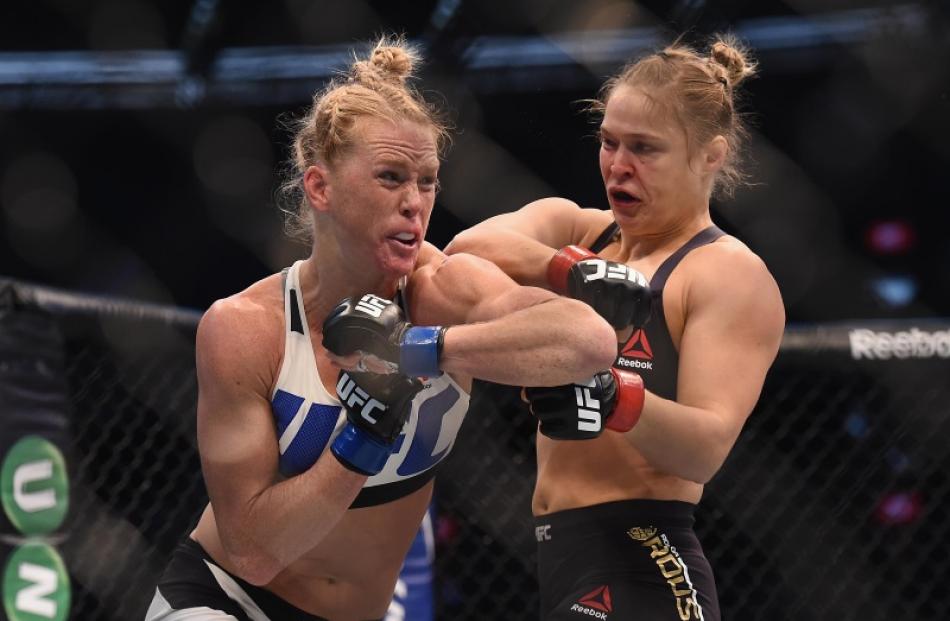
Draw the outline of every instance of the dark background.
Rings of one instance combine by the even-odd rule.
[[[947,167],[950,162],[950,10],[944,2],[790,1],[658,2],[491,0],[486,2],[276,1],[41,0],[3,5],[0,17],[0,275],[71,289],[204,309],[215,299],[233,293],[309,251],[284,239],[275,194],[289,139],[281,115],[301,113],[332,70],[343,67],[349,49],[392,31],[405,33],[428,57],[419,84],[445,103],[459,132],[442,168],[442,191],[428,238],[441,246],[466,225],[546,195],[563,195],[589,206],[604,206],[591,125],[577,101],[587,97],[630,56],[652,49],[680,33],[699,45],[710,32],[732,30],[749,43],[760,64],[760,77],[746,84],[744,106],[754,126],[748,152],[754,184],[713,208],[719,225],[740,237],[765,259],[781,286],[790,321],[950,315],[950,260]]]

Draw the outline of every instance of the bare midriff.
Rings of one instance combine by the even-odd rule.
[[[430,502],[433,484],[430,482],[421,489],[395,501],[377,506],[349,510],[323,541],[284,569],[265,588],[299,609],[314,615],[340,621],[362,621],[385,617],[402,564]],[[220,567],[232,574],[236,574],[221,543],[212,509],[209,504],[191,536],[201,545]]]
[[[607,430],[597,439],[580,441],[554,441],[538,433],[537,440],[538,476],[532,503],[533,514],[539,515],[615,501],[637,499],[679,500],[696,504],[700,499],[704,488],[701,484],[676,477],[659,471],[650,466],[645,459],[621,434]]]

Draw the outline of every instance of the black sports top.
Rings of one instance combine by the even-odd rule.
[[[678,374],[678,352],[673,343],[663,310],[663,291],[668,278],[675,268],[690,251],[714,241],[726,234],[715,226],[710,226],[697,234],[678,249],[661,264],[649,283],[653,298],[651,318],[643,328],[635,331],[622,346],[613,366],[619,369],[628,369],[636,372],[642,377],[645,387],[653,393],[667,399],[676,399]],[[617,233],[620,228],[613,222],[601,234],[590,247],[591,252],[597,253],[607,246]]]

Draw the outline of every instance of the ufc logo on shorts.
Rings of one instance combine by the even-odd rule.
[[[625,265],[613,263],[609,264],[605,261],[601,259],[591,259],[584,262],[594,268],[593,272],[587,272],[587,279],[591,281],[603,279],[614,280],[628,280],[642,286],[647,286],[647,282],[645,277],[637,271]]]
[[[536,526],[536,538],[538,542],[547,541],[551,540],[550,530],[552,526],[548,525],[542,525],[540,526]]]
[[[379,318],[383,310],[392,302],[372,294],[366,294],[360,299],[355,308],[359,311],[363,312],[375,318]]]
[[[578,431],[599,432],[601,429],[601,425],[600,402],[591,395],[590,389],[595,386],[593,377],[585,384],[575,384],[575,390],[576,402],[578,409]]]
[[[363,406],[360,411],[360,416],[372,424],[376,424],[377,420],[373,415],[374,410],[378,410],[383,413],[387,408],[384,404],[374,398],[371,398],[362,388],[361,389],[349,375],[344,373],[340,377],[337,387],[337,392],[341,400],[345,402],[350,408],[355,408],[359,406]]]

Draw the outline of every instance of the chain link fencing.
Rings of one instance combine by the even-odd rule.
[[[789,330],[759,403],[722,470],[708,486],[697,514],[697,531],[715,571],[724,619],[762,620],[791,619],[882,620],[950,617],[950,602],[942,587],[950,574],[950,450],[950,323],[934,321],[801,327]],[[142,619],[159,575],[176,543],[191,530],[207,500],[196,453],[194,339],[197,313],[74,296],[18,285],[23,304],[44,308],[61,334],[71,411],[71,500],[67,525],[56,541],[73,583],[70,620],[125,621]],[[439,621],[535,619],[538,605],[530,499],[534,480],[533,423],[512,389],[477,392],[463,430],[436,483],[436,613]]]

